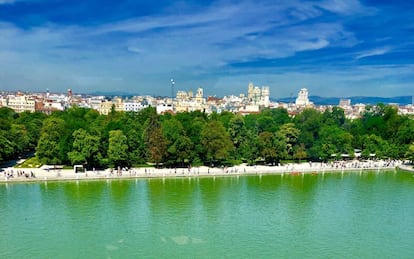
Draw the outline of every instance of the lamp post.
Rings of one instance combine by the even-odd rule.
[[[173,107],[173,103],[174,89],[175,82],[174,79],[171,79],[171,103],[172,101],[171,106],[173,111],[174,110]]]

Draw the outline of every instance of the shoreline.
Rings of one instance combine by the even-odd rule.
[[[396,167],[400,170],[407,172],[414,173],[414,165],[409,165],[401,164]]]
[[[98,180],[130,179],[171,178],[182,178],[238,176],[259,175],[296,175],[328,173],[373,171],[399,169],[410,172],[414,172],[405,167],[401,161],[367,161],[363,162],[357,161],[340,161],[328,163],[314,163],[310,162],[300,163],[292,163],[284,165],[272,166],[265,166],[261,165],[253,166],[249,166],[244,164],[232,167],[212,168],[206,166],[187,168],[132,168],[128,170],[113,171],[109,169],[94,171],[87,171],[83,173],[76,173],[70,169],[47,170],[38,168],[5,168],[4,172],[0,174],[0,184],[5,183],[46,182],[59,181]]]

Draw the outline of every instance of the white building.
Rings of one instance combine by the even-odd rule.
[[[124,107],[123,110],[127,112],[131,111],[134,112],[138,112],[148,107],[148,105],[144,105],[140,102],[125,102],[123,103]]]
[[[35,112],[35,99],[27,96],[25,95],[20,95],[16,96],[12,95],[9,95],[7,99],[7,107],[8,107],[19,113],[24,111]]]
[[[264,86],[261,88],[257,86],[254,86],[252,82],[250,82],[248,86],[248,93],[247,97],[249,102],[253,104],[268,107],[270,102],[270,90],[268,86]]]
[[[295,102],[296,106],[304,107],[305,106],[309,106],[313,104],[309,101],[308,94],[308,90],[306,88],[302,88],[299,92]]]

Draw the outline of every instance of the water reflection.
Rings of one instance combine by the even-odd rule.
[[[0,185],[0,231],[5,238],[0,239],[0,257],[41,257],[45,258],[66,257],[93,258],[169,257],[234,257],[265,258],[282,257],[299,258],[312,256],[317,257],[369,257],[373,256],[395,258],[411,258],[414,227],[411,217],[414,213],[412,198],[414,194],[414,178],[411,174],[356,171],[352,173],[289,175],[262,175],[207,178],[145,179],[97,181],[58,182]]]

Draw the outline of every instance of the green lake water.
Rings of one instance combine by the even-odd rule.
[[[204,178],[148,179],[0,184],[0,258],[414,258],[414,176],[408,173],[390,171],[386,172],[342,173],[310,175],[286,176],[275,175]]]

